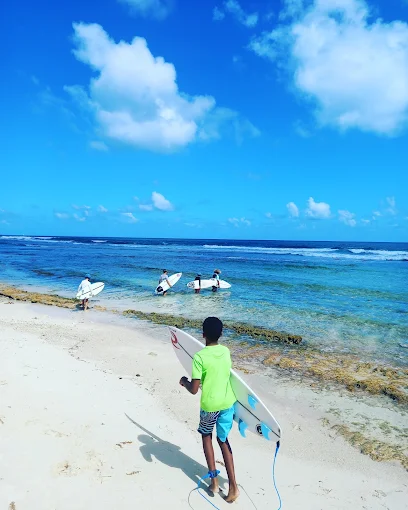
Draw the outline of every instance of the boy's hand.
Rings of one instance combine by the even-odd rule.
[[[184,376],[180,379],[179,384],[184,387],[185,387],[185,386],[188,381],[187,377],[185,376]]]

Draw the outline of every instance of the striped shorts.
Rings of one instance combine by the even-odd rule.
[[[198,429],[198,432],[204,436],[207,436],[212,434],[214,427],[216,427],[217,436],[221,442],[225,442],[232,428],[234,415],[234,405],[230,408],[225,410],[212,412],[207,412],[203,410],[200,410],[200,421]]]

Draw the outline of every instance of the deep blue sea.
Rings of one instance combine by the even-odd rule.
[[[103,281],[107,285],[98,302],[120,309],[130,308],[146,311],[155,311],[201,319],[209,315],[217,315],[221,318],[249,323],[301,335],[309,343],[323,350],[352,352],[381,362],[408,363],[408,350],[399,344],[408,344],[408,243],[386,243],[261,241],[107,238],[16,236],[0,236],[0,280],[27,289],[42,288],[46,291],[73,297],[84,274],[90,272],[93,281]],[[222,269],[221,278],[232,284],[231,289],[214,294],[208,290],[196,295],[185,286],[198,272],[211,278],[214,268]],[[163,298],[153,295],[159,276],[165,267],[170,273],[183,272],[182,280]]]

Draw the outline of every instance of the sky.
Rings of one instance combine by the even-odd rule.
[[[22,0],[4,5],[0,23],[3,74],[0,85],[1,139],[0,234],[261,239],[380,241],[408,241],[408,0],[207,0],[203,2],[187,0],[97,0],[58,2]]]

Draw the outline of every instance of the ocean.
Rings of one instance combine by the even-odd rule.
[[[103,305],[122,310],[129,309],[178,315],[200,320],[214,314],[224,320],[241,322],[303,336],[304,343],[322,351],[348,353],[377,362],[407,366],[408,350],[402,346],[408,343],[408,243],[385,243],[213,240],[106,238],[23,236],[0,236],[0,282],[31,290],[40,290],[73,298],[83,275],[90,272],[93,282],[102,281],[106,283],[105,291],[96,298]],[[215,268],[222,270],[221,278],[233,285],[229,291],[203,291],[197,296],[185,286],[198,273],[210,278]],[[181,280],[164,298],[153,294],[163,268],[170,273],[183,272]]]

